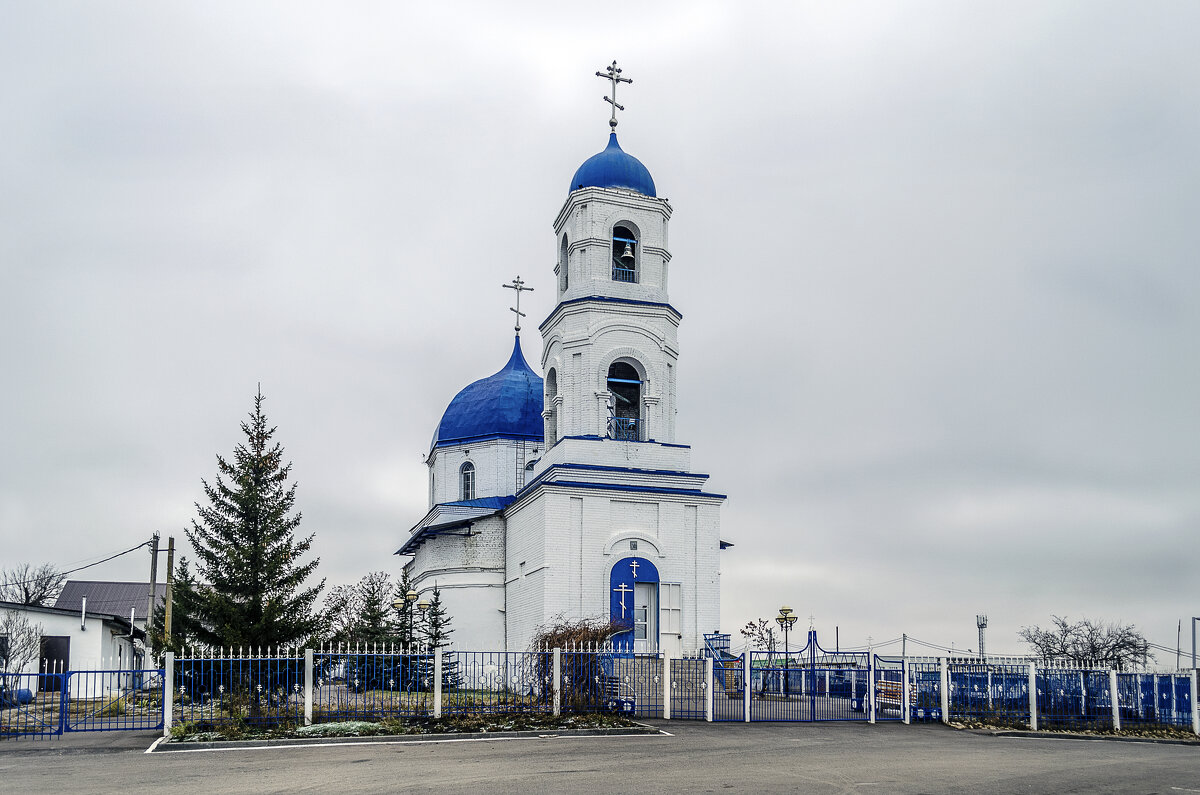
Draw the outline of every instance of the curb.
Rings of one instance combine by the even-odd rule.
[[[1112,735],[1041,732],[1014,730],[991,731],[985,730],[970,730],[974,733],[987,736],[1031,739],[1076,740],[1157,744],[1184,745],[1193,746],[1200,745],[1200,740]]]
[[[159,739],[147,749],[146,753],[159,753],[179,751],[254,749],[295,746],[334,745],[383,743],[424,743],[460,740],[513,739],[546,739],[575,736],[603,736],[656,735],[661,733],[660,729],[644,724],[628,727],[618,727],[480,732],[406,734],[333,737],[314,737],[210,741],[196,742],[172,742]]]

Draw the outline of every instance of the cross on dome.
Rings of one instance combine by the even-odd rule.
[[[526,291],[534,292],[534,288],[524,287],[525,283],[518,274],[511,284],[504,284],[502,287],[516,290],[516,307],[510,307],[510,311],[513,311],[517,316],[515,330],[518,336],[521,330],[520,319],[527,315],[519,310],[520,298],[521,292]]]
[[[614,60],[611,65],[607,67],[605,72],[596,71],[595,75],[611,81],[611,97],[607,96],[603,97],[604,100],[612,105],[612,115],[609,123],[612,130],[614,131],[618,124],[616,113],[617,110],[625,110],[624,106],[618,104],[616,100],[618,84],[623,82],[631,84],[633,79],[621,77],[622,69],[617,66],[617,62]]]

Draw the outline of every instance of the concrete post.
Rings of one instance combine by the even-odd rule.
[[[671,719],[671,689],[672,659],[668,656],[664,655],[662,658],[663,670],[663,718],[668,720]]]
[[[948,671],[948,662],[947,658],[943,657],[939,659],[940,685],[940,695],[941,719],[943,723],[948,724],[950,721],[949,680]]]
[[[553,671],[553,716],[561,716],[562,678],[562,649],[557,647],[553,649],[552,659]]]
[[[1037,679],[1035,663],[1029,663],[1028,683],[1028,687],[1030,718],[1029,726],[1032,731],[1038,731]]]
[[[1118,690],[1118,684],[1117,671],[1110,669],[1109,674],[1109,684],[1112,718],[1112,723],[1114,731],[1121,731],[1120,709]]]
[[[706,692],[706,722],[713,722],[714,701],[715,697],[714,692],[714,659],[708,656],[705,660],[706,674],[705,672]]]
[[[305,648],[304,653],[304,721],[305,725],[312,725],[313,705],[313,684],[314,656],[312,648]]]
[[[173,719],[174,681],[174,652],[166,651],[164,657],[163,680],[163,736],[168,737],[171,731]]]
[[[909,665],[906,659],[902,659],[902,702],[901,711],[903,724],[911,724],[911,686],[909,669]]]
[[[876,679],[876,673],[875,666],[873,661],[869,661],[868,678],[868,696],[869,702],[868,720],[870,724],[876,723],[876,689],[875,685]]]
[[[751,662],[751,651],[747,648],[743,654],[743,690],[744,722],[750,722],[752,713],[751,696],[751,687],[752,689],[751,676],[752,669]]]
[[[1192,721],[1192,729],[1194,734],[1200,735],[1200,704],[1198,704],[1198,670],[1193,668],[1191,675],[1190,692],[1191,697]]]
[[[442,717],[442,674],[443,664],[442,655],[439,649],[433,649],[434,691],[433,717],[438,718]]]

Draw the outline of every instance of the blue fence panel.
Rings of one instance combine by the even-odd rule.
[[[911,722],[934,721],[941,721],[941,677],[939,664],[930,662],[909,663],[910,673],[910,687],[913,693],[910,711]]]
[[[66,691],[63,685],[65,674],[21,674],[0,672],[0,741],[24,737],[35,738],[51,738],[62,734],[61,716],[65,711]]]
[[[707,662],[704,657],[675,659],[671,661],[670,679],[671,683],[671,719],[685,719],[706,720],[709,696],[707,677]]]
[[[948,667],[948,676],[950,689],[949,704],[951,717],[966,718],[1029,725],[1028,666],[1016,665],[986,663],[972,664],[951,663]]]
[[[73,732],[158,729],[162,727],[164,682],[163,672],[159,669],[142,670],[72,671],[66,673],[63,690],[65,710],[62,716],[63,730]]]
[[[725,657],[714,661],[713,721],[745,721],[745,705],[744,656],[734,658]]]
[[[876,699],[876,721],[903,721],[903,699],[904,689],[902,660],[882,658],[877,656],[874,662],[874,672]]]
[[[553,654],[549,652],[464,652],[443,653],[443,714],[549,713],[553,708]]]
[[[1037,699],[1039,728],[1062,727],[1103,729],[1112,727],[1112,695],[1109,691],[1109,674],[1108,670],[1064,669],[1047,668],[1037,670]]]
[[[380,721],[386,719],[420,716],[429,714],[432,704],[432,654],[398,653],[392,652],[323,652],[313,654],[313,723],[348,720]]]
[[[1169,674],[1117,673],[1122,727],[1173,726],[1183,728],[1191,728],[1191,698],[1190,675]]]
[[[199,731],[231,725],[262,727],[300,724],[303,720],[303,676],[304,660],[302,656],[266,655],[259,657],[191,657],[176,659],[175,678],[177,719]]]
[[[612,655],[609,667],[609,686],[613,694],[619,696],[622,711],[628,712],[627,706],[632,702],[632,715],[647,718],[663,718],[664,675],[662,654],[650,654],[617,653]]]

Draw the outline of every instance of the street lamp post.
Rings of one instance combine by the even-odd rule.
[[[793,611],[789,606],[785,605],[780,608],[779,614],[775,619],[782,629],[784,634],[785,646],[785,651],[784,694],[785,698],[790,698],[789,677],[789,667],[788,632],[797,620],[797,616],[792,615]]]
[[[393,608],[400,612],[402,616],[407,618],[407,631],[404,638],[403,650],[406,654],[410,651],[412,643],[413,622],[412,605],[418,597],[417,591],[411,589],[401,597],[396,598],[392,604]]]
[[[417,603],[417,607],[420,612],[420,619],[424,625],[427,618],[427,612],[432,604],[427,600],[422,600]]]

